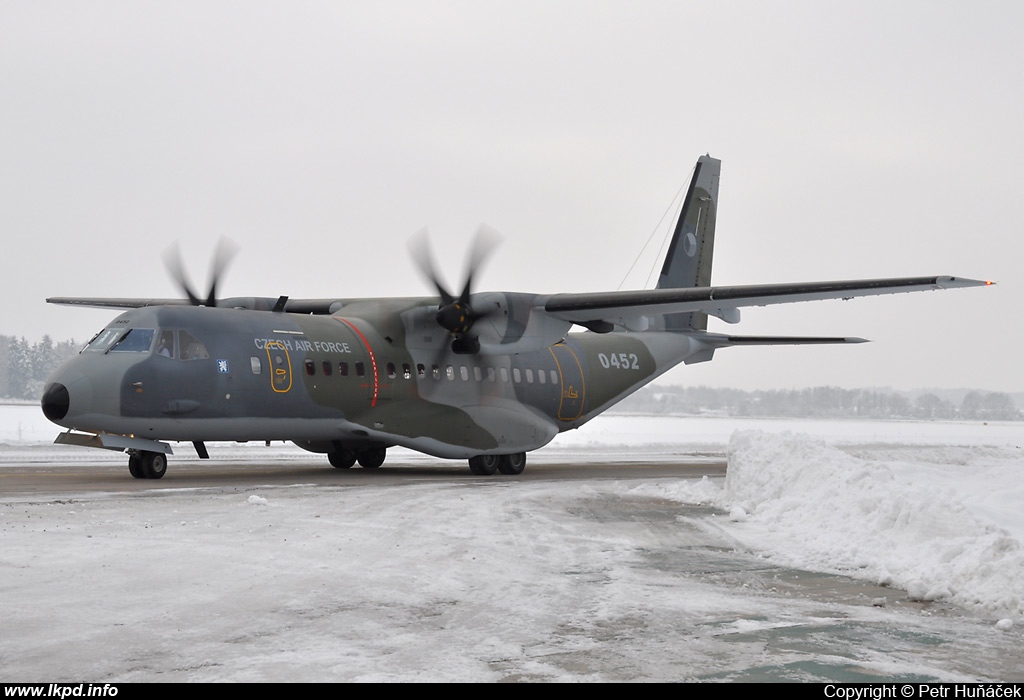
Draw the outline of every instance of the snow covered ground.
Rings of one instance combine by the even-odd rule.
[[[811,421],[605,416],[530,456],[531,462],[676,461],[728,454],[726,479],[656,479],[523,481],[459,479],[392,485],[260,487],[10,497],[2,494],[4,465],[106,463],[125,469],[115,453],[50,445],[57,432],[33,406],[0,406],[0,670],[5,680],[242,680],[589,680],[868,679],[1019,680],[1024,673],[1024,424]],[[860,604],[787,595],[785,581],[802,571],[842,575],[906,594],[901,605]],[[311,460],[296,447],[211,446],[215,460]],[[387,463],[432,464],[432,458],[392,449]],[[171,462],[195,458],[185,448]]]

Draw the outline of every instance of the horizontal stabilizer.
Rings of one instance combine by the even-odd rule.
[[[816,344],[853,344],[871,342],[865,338],[855,337],[809,337],[787,336],[730,336],[720,336],[724,343],[717,341],[725,346],[740,345],[793,345]],[[710,343],[717,343],[710,333],[707,338]]]

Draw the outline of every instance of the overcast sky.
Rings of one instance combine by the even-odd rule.
[[[407,257],[406,241],[429,225],[439,260],[455,287],[469,238],[484,221],[504,234],[504,243],[479,279],[478,289],[558,292],[615,290],[702,152],[723,159],[713,284],[944,274],[997,280],[999,287],[744,310],[739,327],[712,321],[712,329],[744,333],[859,335],[877,341],[860,347],[724,349],[712,363],[675,370],[666,381],[757,388],[815,385],[1024,389],[1021,264],[1024,259],[1024,89],[1024,5],[1015,2],[703,3],[667,2],[350,2],[0,2],[0,227],[5,243],[0,334],[87,339],[115,314],[45,305],[46,296],[178,296],[163,267],[161,252],[177,239],[200,286],[217,239],[226,235],[241,246],[221,294],[307,297],[415,295],[429,292]],[[623,288],[644,287],[664,234],[664,226]]]

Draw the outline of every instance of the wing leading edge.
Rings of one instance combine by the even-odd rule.
[[[218,300],[217,305],[224,308],[233,308],[268,311],[272,310],[303,314],[330,314],[338,301],[334,299],[297,299],[261,297],[237,297]],[[159,306],[186,306],[192,303],[187,299],[147,298],[59,297],[46,298],[47,303],[60,305],[96,308],[126,309]]]

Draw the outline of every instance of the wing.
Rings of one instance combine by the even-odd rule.
[[[596,329],[612,323],[630,328],[638,319],[670,313],[700,311],[732,323],[739,322],[739,307],[760,306],[818,300],[839,299],[909,292],[992,285],[991,282],[948,276],[933,276],[878,279],[713,287],[702,287],[574,294],[555,294],[547,298],[543,306],[543,311],[557,319]]]
[[[274,310],[305,314],[330,314],[333,306],[339,302],[335,299],[297,299],[261,297],[237,297],[218,300],[219,307],[270,311]],[[85,297],[52,297],[46,299],[47,303],[72,306],[96,308],[128,309],[155,306],[179,306],[192,304],[188,299],[145,298],[107,298]]]

